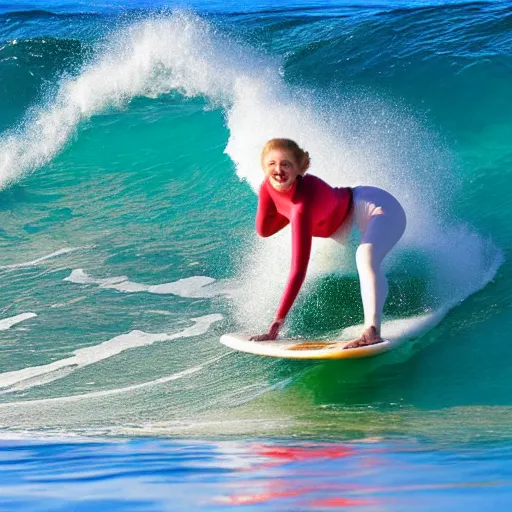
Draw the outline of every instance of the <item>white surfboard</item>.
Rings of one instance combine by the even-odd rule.
[[[347,349],[343,348],[356,338],[363,329],[363,325],[354,325],[346,328],[333,340],[278,339],[274,341],[267,341],[261,342],[249,340],[251,334],[241,333],[230,333],[223,335],[220,339],[221,343],[235,350],[258,355],[294,359],[311,359],[315,360],[332,359],[351,359],[372,357],[394,349],[408,340],[415,337],[437,325],[446,314],[447,309],[440,309],[426,314],[413,317],[395,319],[386,321],[382,324],[381,329],[384,341],[380,343],[361,347]]]
[[[343,348],[353,340],[336,341],[318,340],[288,339],[280,339],[273,341],[249,341],[251,335],[242,333],[230,333],[224,335],[220,338],[220,342],[229,347],[236,350],[257,355],[294,359],[340,359],[361,358],[370,357],[391,350],[397,343],[387,339],[380,343],[361,347],[347,349]]]

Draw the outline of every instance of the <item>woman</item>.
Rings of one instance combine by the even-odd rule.
[[[311,251],[312,237],[335,237],[354,222],[363,236],[356,252],[356,261],[359,277],[364,313],[364,329],[359,338],[347,344],[346,349],[383,342],[380,333],[383,307],[388,293],[387,281],[381,269],[382,260],[402,236],[406,225],[405,212],[397,200],[389,193],[377,187],[333,188],[318,177],[305,174],[310,164],[309,154],[290,139],[272,139],[266,143],[262,151],[262,163],[265,179],[260,188],[256,224],[257,233],[263,237],[271,236],[290,223],[292,234],[292,263],[289,277],[274,319],[267,333],[250,338],[257,341],[275,340],[305,278]]]

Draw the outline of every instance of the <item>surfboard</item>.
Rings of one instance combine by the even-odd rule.
[[[223,344],[235,350],[257,355],[294,359],[311,359],[315,360],[334,359],[352,359],[372,357],[395,349],[401,345],[408,349],[401,351],[402,356],[409,354],[415,345],[408,341],[435,327],[445,316],[449,309],[443,308],[413,317],[390,319],[382,323],[381,330],[384,342],[368,346],[348,349],[343,349],[346,345],[355,339],[364,328],[363,324],[348,326],[335,335],[333,340],[280,339],[273,341],[258,342],[249,340],[251,335],[244,333],[229,333],[222,336],[220,340]]]
[[[389,351],[397,344],[398,340],[385,339],[380,343],[356,348],[344,349],[345,345],[349,344],[353,339],[339,341],[292,339],[280,339],[273,341],[249,341],[251,335],[243,333],[227,333],[220,338],[221,343],[235,350],[257,355],[291,359],[309,359],[316,360],[339,359],[350,359],[371,357]]]

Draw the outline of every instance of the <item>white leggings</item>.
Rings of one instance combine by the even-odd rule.
[[[364,312],[364,321],[365,329],[373,325],[380,332],[383,307],[388,294],[388,285],[387,280],[381,268],[381,264],[387,254],[399,240],[405,231],[406,223],[406,216],[402,207],[396,198],[384,190],[375,187],[365,186],[360,186],[353,189],[354,208],[352,224],[356,226],[362,237],[356,252],[356,261],[360,282],[360,286]],[[339,236],[337,232],[334,237],[338,242],[343,242],[343,235]]]

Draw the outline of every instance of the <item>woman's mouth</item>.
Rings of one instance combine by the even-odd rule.
[[[274,174],[273,177],[273,179],[279,183],[283,183],[287,181],[288,177],[286,175],[282,174]]]

